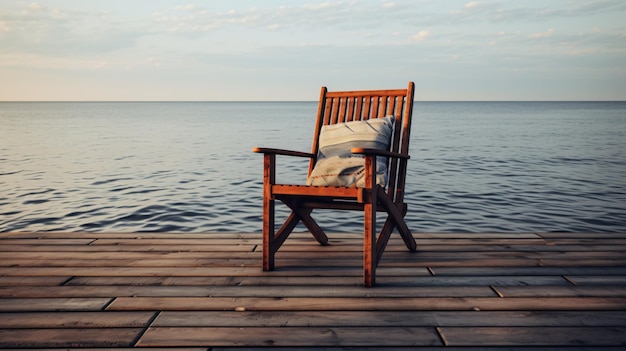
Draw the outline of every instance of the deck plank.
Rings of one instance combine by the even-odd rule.
[[[622,286],[614,286],[609,285],[605,286],[495,286],[494,289],[498,291],[503,297],[583,297],[587,296],[602,297],[626,297],[626,289]]]
[[[111,302],[112,298],[0,298],[0,312],[33,311],[101,311]]]
[[[6,313],[0,313],[0,329],[17,329],[52,328],[121,328],[119,327],[132,328],[147,327],[149,322],[155,317],[155,312],[114,312],[104,313],[100,312],[66,312],[62,313],[48,312]]]
[[[190,328],[155,327],[149,329],[139,342],[138,347],[200,346],[210,345],[227,347],[232,346],[245,346],[262,347],[266,346],[289,347],[305,347],[313,345],[319,347],[329,346],[338,347],[354,347],[365,346],[369,347],[386,346],[424,346],[441,345],[440,339],[434,328],[407,327],[403,328],[379,328],[378,333],[372,333],[371,328],[348,327],[342,328],[324,328],[312,327],[294,328],[290,327],[274,328],[270,327],[256,328],[230,328],[194,327]]]
[[[193,277],[75,277],[66,281],[64,285],[123,286],[139,286],[143,285],[154,286],[244,286],[262,287],[267,286],[291,286],[312,288],[319,285],[336,287],[341,286],[361,286],[360,276],[346,275],[344,276],[323,276],[319,277],[307,276],[271,276],[255,277],[251,276]],[[419,286],[420,290],[432,287],[511,286],[571,285],[571,282],[560,275],[518,275],[504,276],[500,275],[486,276],[429,276],[426,270],[417,274],[411,272],[411,276],[382,276],[377,279],[379,286],[375,290],[365,289],[370,295],[382,291],[389,292],[394,289],[403,290],[415,290]],[[388,272],[384,269],[380,269],[384,273]]]
[[[140,328],[113,328],[59,329],[46,328],[44,329],[0,329],[0,348],[7,348],[11,347],[24,348],[47,348],[72,347],[76,348],[107,347],[127,347],[134,346],[134,341],[144,329]]]
[[[474,327],[470,328],[448,327],[442,327],[440,330],[446,346],[562,346],[626,346],[626,327],[506,327]]]
[[[67,276],[56,276],[52,277],[44,276],[33,276],[29,277],[19,276],[12,277],[6,276],[0,278],[0,286],[55,286],[64,284],[73,277],[69,275]]]
[[[261,298],[239,297],[235,298],[227,297],[119,297],[109,305],[107,309],[112,311],[153,310],[169,311],[174,310],[235,310],[239,308],[258,311],[274,310],[311,311],[360,311],[364,310],[387,311],[454,310],[587,310],[626,310],[626,297],[556,297],[522,298],[477,297],[410,298],[363,297],[349,298],[336,297],[332,298],[301,298],[297,297],[289,298],[285,297]]]
[[[374,291],[366,288],[354,286],[301,286],[254,286],[251,290],[251,286],[82,286],[40,287],[33,289],[29,287],[0,287],[0,298],[13,298],[22,297],[33,298],[48,297],[61,298],[84,297],[168,297],[175,296],[198,297],[230,297],[234,296],[263,297],[273,298],[277,296],[286,297],[333,297],[337,296],[350,297],[465,297],[492,297],[497,295],[489,286],[466,286],[461,289],[451,289],[447,287],[426,286],[418,290],[411,286],[399,287],[386,287],[382,286]]]
[[[434,327],[442,326],[467,327],[480,326],[484,327],[547,326],[567,326],[576,327],[582,325],[596,327],[626,325],[626,314],[622,311],[352,311],[348,312],[344,311],[241,311],[163,311],[154,322],[153,327],[279,327],[283,326],[300,327],[312,326],[321,327]]]

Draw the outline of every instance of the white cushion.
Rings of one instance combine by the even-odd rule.
[[[390,116],[362,121],[357,121],[327,125],[322,127],[319,139],[319,150],[316,164],[307,181],[307,185],[322,186],[343,186],[348,187],[356,184],[357,187],[364,187],[364,155],[353,155],[350,150],[355,147],[372,148],[383,150],[388,150],[396,117]],[[377,157],[376,183],[384,187],[387,182],[387,157]]]

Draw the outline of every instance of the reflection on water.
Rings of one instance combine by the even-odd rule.
[[[317,103],[302,103],[0,103],[0,231],[78,231],[259,232],[261,227],[262,156],[250,152],[253,146],[267,146],[309,151]],[[626,103],[417,103],[415,108],[407,186],[408,222],[413,231],[498,231],[622,231],[626,229]],[[320,212],[318,216],[323,227],[330,231],[353,232],[361,230],[360,216],[352,212],[338,213]],[[280,182],[303,182],[308,164],[303,158],[279,158]]]

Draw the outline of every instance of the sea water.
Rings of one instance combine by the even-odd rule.
[[[310,152],[317,103],[313,102],[5,102],[0,103],[0,231],[183,232],[260,232],[262,217],[262,156],[251,151],[254,146],[275,147]],[[536,232],[545,231],[606,232],[626,231],[626,102],[416,102],[414,111],[406,195],[408,226],[415,232]],[[357,232],[362,230],[362,217],[356,212],[314,212],[322,227],[330,232]],[[304,183],[309,162],[302,158],[278,157],[279,182]],[[289,213],[279,205],[279,217]]]

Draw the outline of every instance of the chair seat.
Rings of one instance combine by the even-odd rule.
[[[277,195],[287,195],[302,196],[344,198],[358,198],[359,196],[360,188],[354,187],[315,186],[279,184],[272,185],[272,194]]]

